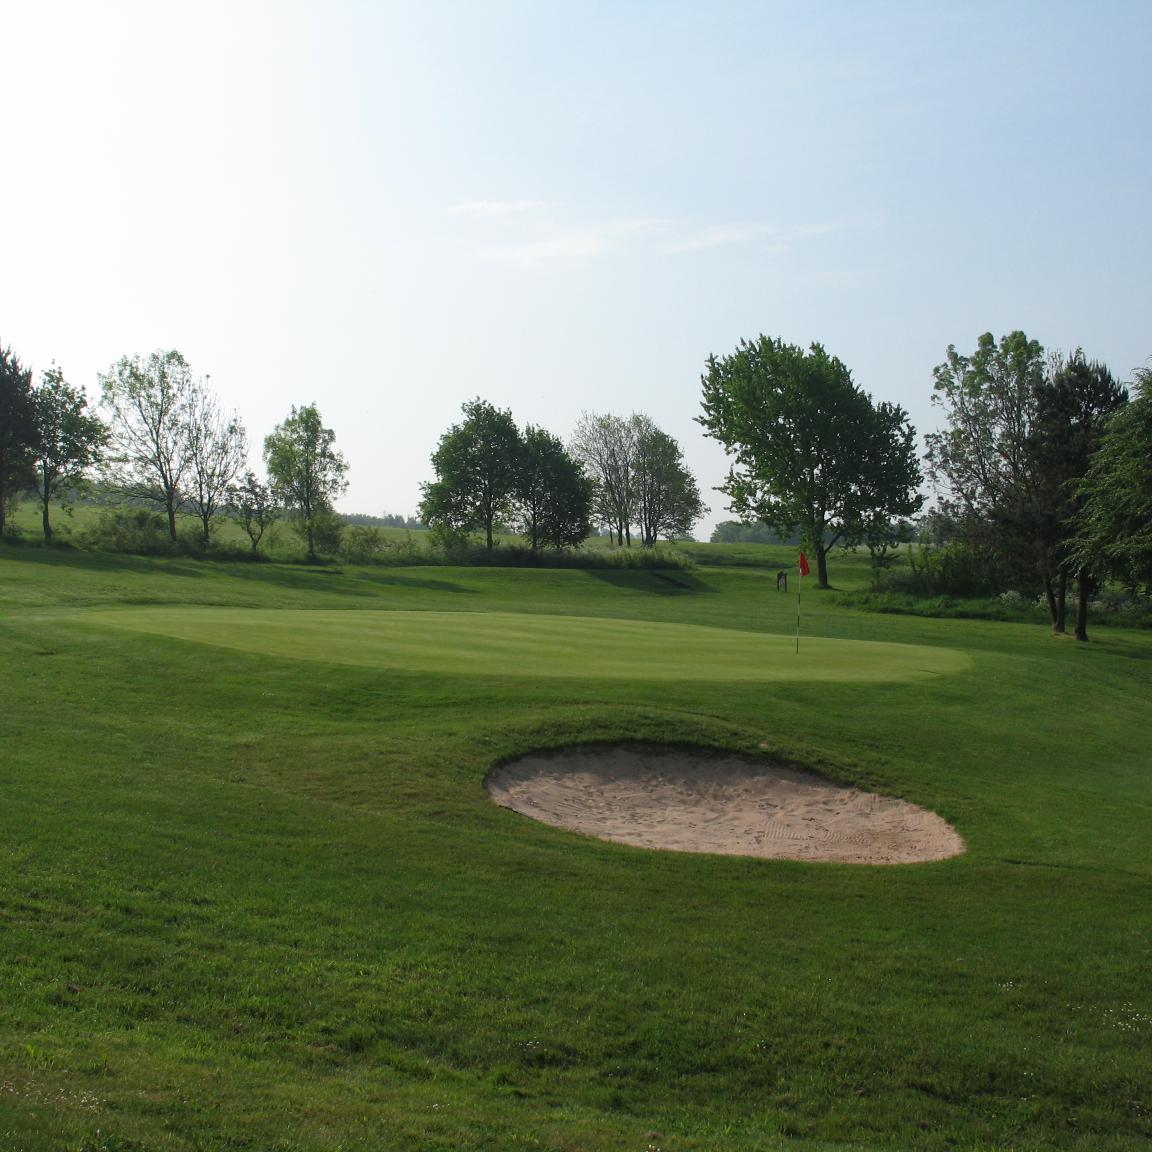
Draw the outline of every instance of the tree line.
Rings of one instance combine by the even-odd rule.
[[[608,414],[584,413],[568,446],[548,430],[528,424],[521,432],[511,413],[477,397],[463,405],[461,420],[442,435],[431,461],[436,478],[422,486],[421,518],[443,543],[459,542],[472,532],[483,533],[486,549],[492,551],[498,531],[506,527],[523,536],[531,549],[576,547],[590,535],[595,521],[609,528],[618,546],[631,545],[634,526],[643,545],[652,548],[658,539],[689,535],[695,522],[706,513],[695,478],[685,466],[679,444],[645,415],[635,413],[626,418]]]
[[[998,340],[986,332],[970,357],[949,346],[945,361],[934,370],[934,401],[943,413],[945,428],[926,437],[925,464],[939,501],[928,522],[945,537],[944,592],[948,572],[975,575],[986,592],[997,587],[1041,588],[1055,632],[1066,631],[1068,588],[1076,587],[1075,636],[1085,640],[1089,597],[1102,580],[1116,579],[1132,587],[1152,587],[1152,370],[1136,370],[1133,399],[1105,365],[1077,352],[1046,355],[1040,344],[1018,330]],[[782,539],[795,532],[817,560],[818,583],[827,588],[827,553],[832,546],[867,544],[878,554],[896,542],[925,501],[914,430],[900,406],[874,402],[854,384],[846,366],[815,343],[807,350],[764,335],[727,356],[708,358],[700,423],[734,458],[723,490],[745,522],[760,522]]]
[[[98,469],[100,483],[123,497],[162,509],[172,544],[178,541],[177,514],[187,511],[199,521],[200,546],[207,548],[215,522],[226,513],[241,523],[255,551],[268,527],[285,509],[306,543],[310,560],[316,558],[316,535],[325,518],[333,515],[332,502],[346,487],[347,462],[334,447],[334,433],[324,427],[315,404],[297,408],[263,440],[267,482],[248,470],[248,435],[237,413],[227,412],[205,378],[196,377],[184,357],[176,350],[159,350],[146,357],[124,356],[99,377],[102,392],[98,412],[90,408],[84,387],[70,384],[56,365],[44,371],[38,385],[10,348],[0,347],[0,536],[5,532],[7,509],[21,491],[34,491],[41,510],[43,536],[52,539],[51,509],[65,497],[89,484]]]
[[[1088,599],[1103,580],[1152,588],[1152,369],[1137,369],[1130,392],[1104,365],[1077,351],[1062,357],[1017,331],[998,339],[985,332],[970,356],[951,347],[933,373],[934,397],[945,425],[926,437],[925,469],[938,503],[924,520],[943,548],[917,579],[935,581],[934,591],[986,593],[1008,587],[1040,590],[1056,632],[1066,630],[1070,591],[1075,589],[1075,635],[1085,638]],[[313,560],[331,537],[334,499],[346,488],[347,465],[314,404],[296,408],[263,441],[266,481],[247,470],[248,444],[245,427],[175,350],[122,358],[102,376],[98,412],[54,364],[37,384],[10,348],[0,347],[0,535],[14,495],[34,492],[48,539],[53,504],[97,474],[111,490],[161,509],[173,542],[178,511],[196,515],[202,545],[207,546],[214,524],[225,513],[240,522],[255,551],[270,524],[286,510]],[[875,401],[854,383],[848,367],[818,344],[803,348],[763,335],[705,363],[700,423],[732,459],[722,490],[742,522],[764,524],[780,540],[796,539],[814,555],[819,585],[828,586],[828,554],[834,547],[866,544],[878,558],[902,538],[926,501],[915,430],[900,405]],[[568,444],[541,427],[518,428],[510,412],[478,398],[464,404],[460,421],[445,432],[431,458],[435,479],[423,484],[420,519],[447,545],[479,532],[490,552],[500,531],[521,533],[532,551],[576,547],[600,524],[620,546],[686,536],[707,510],[677,442],[645,415],[582,414]]]

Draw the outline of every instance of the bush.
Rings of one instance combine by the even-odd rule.
[[[935,547],[922,540],[908,552],[909,567],[874,569],[872,585],[875,592],[903,594],[914,597],[944,597],[970,599],[995,596],[1003,586],[997,567],[988,556],[963,542],[955,541],[944,547]]]
[[[653,548],[617,549],[609,551],[574,549],[533,551],[525,545],[500,545],[490,550],[476,543],[454,541],[452,545],[442,550],[442,562],[462,566],[515,567],[598,570],[650,570],[687,569],[696,566],[691,557],[681,553]]]
[[[96,523],[78,535],[78,542],[82,547],[96,550],[128,553],[142,555],[174,555],[185,551],[186,544],[174,543],[170,538],[167,517],[159,512],[138,508],[114,508],[103,511]]]
[[[352,524],[344,529],[341,540],[340,553],[343,558],[352,563],[365,563],[378,559],[388,548],[388,541],[380,528],[368,525]]]

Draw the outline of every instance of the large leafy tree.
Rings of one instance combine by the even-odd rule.
[[[648,417],[632,417],[636,424],[634,478],[638,520],[644,545],[652,547],[661,536],[668,539],[690,535],[694,524],[709,511],[703,503],[695,478],[684,464],[682,450],[675,439],[657,427]]]
[[[1067,357],[1052,357],[1047,375],[1037,389],[1035,422],[1031,446],[1036,495],[1036,541],[1041,553],[1045,590],[1053,628],[1058,633],[1066,632],[1066,596],[1070,578],[1075,577],[1077,596],[1075,631],[1077,639],[1086,640],[1088,603],[1094,580],[1091,566],[1074,562],[1070,545],[1075,532],[1075,520],[1084,500],[1078,490],[1089,469],[1091,459],[1099,447],[1110,415],[1127,402],[1127,393],[1103,363],[1088,361],[1080,349]]]
[[[1073,560],[1103,577],[1113,577],[1130,586],[1152,589],[1152,370],[1142,369],[1136,374],[1134,399],[1111,416],[1078,493],[1083,503],[1076,516],[1077,536]]]
[[[946,428],[927,437],[929,472],[941,496],[942,510],[953,520],[964,543],[983,559],[994,581],[1022,581],[1044,589],[1054,631],[1065,631],[1066,591],[1071,574],[1078,582],[1077,636],[1084,639],[1090,572],[1071,564],[1068,545],[1078,501],[1075,490],[1099,441],[1105,417],[1125,400],[1125,393],[1102,364],[1087,361],[1082,352],[1046,360],[1042,346],[1018,330],[996,340],[990,332],[980,336],[973,356],[963,356],[950,345],[945,362],[935,368],[934,403],[945,411]]]
[[[453,534],[483,530],[488,551],[494,547],[497,524],[510,515],[520,479],[521,459],[521,437],[510,412],[496,408],[489,402],[476,398],[462,405],[463,419],[443,434],[431,459],[437,479],[422,486],[421,519],[432,528]]]
[[[35,408],[32,391],[32,371],[24,367],[11,349],[0,346],[0,537],[5,532],[8,507],[17,492],[26,487],[31,480],[36,436]]]
[[[113,453],[110,459],[110,482],[128,496],[158,504],[166,513],[171,542],[177,541],[176,515],[185,499],[184,485],[192,466],[193,448],[189,433],[199,388],[184,357],[177,350],[157,350],[144,359],[137,356],[122,358],[100,377],[103,392],[101,404],[108,417]]]
[[[1009,527],[1031,503],[1034,488],[1032,444],[1038,391],[1045,377],[1044,347],[1018,330],[996,341],[990,332],[980,335],[975,353],[966,357],[949,345],[945,362],[935,368],[933,404],[943,409],[948,427],[927,437],[929,472],[949,511]]]
[[[68,384],[60,367],[54,365],[42,373],[41,380],[33,395],[36,421],[36,439],[34,459],[36,492],[41,506],[42,529],[45,539],[51,539],[53,532],[50,516],[51,506],[64,492],[86,484],[89,473],[101,460],[109,439],[109,430],[101,419],[89,411],[85,389]]]
[[[513,502],[519,529],[533,551],[543,547],[561,548],[578,546],[590,534],[593,485],[580,466],[567,452],[559,438],[542,428],[527,425],[521,441],[519,471]]]
[[[306,541],[309,561],[315,561],[317,535],[322,532],[331,519],[333,500],[346,489],[347,462],[335,448],[335,433],[324,427],[317,406],[313,404],[298,409],[293,405],[289,416],[264,439],[264,457],[273,494],[292,510],[297,529]]]
[[[915,434],[902,407],[885,402],[877,405],[853,383],[849,369],[817,343],[808,350],[762,335],[754,342],[742,341],[733,355],[709,357],[703,378],[703,415],[696,419],[735,458],[722,489],[730,498],[732,510],[746,519],[763,520],[784,536],[797,528],[816,561],[819,587],[828,587],[827,552],[834,546],[858,543],[876,532],[876,526],[915,514],[924,500],[917,490],[922,479],[915,448]]]

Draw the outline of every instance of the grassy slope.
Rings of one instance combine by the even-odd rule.
[[[1087,647],[1051,640],[1042,628],[859,615],[805,591],[805,634],[947,646],[969,654],[970,670],[911,684],[762,683],[460,675],[302,661],[87,625],[79,608],[138,604],[545,613],[788,633],[796,607],[752,567],[657,573],[232,568],[8,548],[0,553],[4,755],[0,765],[0,1148],[688,1148],[825,1147],[1144,1147],[1151,1138],[1150,785],[1145,735],[1152,720],[1152,638],[1116,631]],[[643,853],[538,826],[488,804],[479,781],[496,757],[585,738],[647,738],[763,748],[935,807],[961,828],[969,854],[937,865],[874,869]]]

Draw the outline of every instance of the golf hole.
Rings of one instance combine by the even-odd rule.
[[[484,783],[493,802],[547,824],[603,839],[650,849],[794,860],[871,864],[913,863],[946,859],[966,850],[957,831],[937,814],[907,802],[831,782],[812,773],[758,759],[708,749],[636,744],[588,744],[528,755],[493,767]]]

